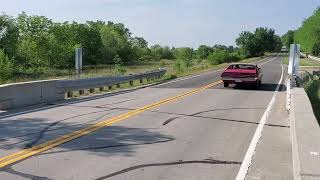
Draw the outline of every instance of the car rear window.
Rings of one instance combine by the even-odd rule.
[[[251,69],[251,70],[255,69],[255,65],[241,64],[233,64],[235,65],[231,65],[227,68],[230,69]]]

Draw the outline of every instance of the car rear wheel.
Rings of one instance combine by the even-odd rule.
[[[259,79],[256,84],[256,88],[260,88],[262,83],[261,82]]]
[[[224,87],[228,87],[229,85],[229,83],[225,82],[224,83]]]

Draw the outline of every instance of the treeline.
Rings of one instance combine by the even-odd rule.
[[[0,15],[0,81],[8,80],[13,77],[18,77],[23,75],[44,74],[51,70],[74,69],[74,52],[75,48],[79,47],[83,48],[83,62],[85,66],[107,65],[111,64],[118,68],[121,65],[135,65],[140,63],[153,62],[163,59],[174,60],[176,69],[189,67],[199,62],[194,60],[207,60],[211,64],[218,64],[226,62],[237,61],[248,57],[259,56],[268,51],[277,51],[281,45],[279,38],[274,34],[274,30],[266,28],[258,28],[254,33],[248,32],[242,32],[236,42],[239,47],[219,45],[210,46],[202,45],[196,50],[189,47],[178,48],[158,45],[148,46],[148,42],[143,37],[133,37],[129,29],[124,24],[118,23],[98,21],[87,21],[86,23],[68,22],[59,23],[47,18],[43,16],[32,16],[22,13],[15,18],[4,14]]]
[[[254,32],[247,31],[243,31],[236,40],[236,44],[241,48],[243,52],[241,52],[247,56],[260,56],[264,54],[266,52],[277,52],[281,51],[282,43],[281,38],[277,35],[275,35],[275,30],[267,28],[263,28],[261,27],[256,29]]]
[[[289,45],[293,43],[297,43],[301,45],[302,52],[303,51],[309,53],[311,53],[317,56],[320,56],[320,7],[314,11],[313,15],[303,21],[302,26],[296,30],[289,30],[286,34],[282,36],[282,40],[289,49]]]

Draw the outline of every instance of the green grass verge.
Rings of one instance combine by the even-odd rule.
[[[118,91],[122,89],[125,89],[132,88],[153,83],[154,83],[171,80],[176,78],[190,75],[197,74],[208,71],[220,69],[228,67],[231,63],[225,63],[217,65],[211,65],[205,60],[200,61],[196,64],[193,64],[193,66],[186,68],[185,68],[181,71],[177,72],[174,67],[173,61],[167,60],[163,61],[160,62],[160,63],[147,66],[142,66],[126,67],[129,68],[129,72],[132,73],[142,72],[153,69],[160,68],[158,67],[166,68],[168,72],[167,73],[164,77],[160,79],[156,79],[148,81],[144,80],[142,84],[138,81],[134,81],[132,86],[128,83],[122,83],[120,87],[112,86],[112,88],[110,89],[106,88],[102,91],[101,92],[99,88],[95,88],[95,89],[94,93],[90,93],[89,90],[85,90],[83,95],[81,96],[91,96],[97,94],[103,94],[105,93]],[[252,63],[262,59],[262,57],[255,57],[253,58],[249,58],[238,62],[248,63]],[[74,91],[72,97],[78,97],[80,96],[79,91]]]
[[[202,60],[202,61],[190,67],[186,68],[181,71],[178,72],[172,67],[169,69],[167,74],[170,76],[174,76],[179,77],[187,76],[200,73],[205,72],[212,70],[224,69],[234,62],[228,63],[224,63],[216,65],[213,65],[209,64],[207,60]],[[264,57],[254,57],[252,58],[248,58],[237,62],[248,63],[253,63],[262,59]]]
[[[309,82],[305,84],[305,87],[304,87],[306,91],[312,105],[314,113],[317,119],[319,124],[320,124],[320,82],[319,77],[315,76],[314,80]]]
[[[209,64],[207,60],[193,60],[192,66],[184,68],[178,72],[175,68],[175,60],[163,60],[158,61],[141,63],[136,65],[129,65],[121,67],[125,70],[125,74],[131,74],[140,73],[161,68],[165,68],[168,72],[166,77],[169,78],[185,76],[193,74],[203,72],[201,71],[213,70],[227,67],[231,63],[226,63],[217,65],[213,65]],[[23,75],[20,75],[9,80],[5,82],[0,82],[0,83],[11,83],[31,81],[37,80],[60,79],[75,79],[75,75],[74,71],[68,70],[64,70],[52,69],[47,72],[42,74],[33,74],[27,77]],[[100,66],[84,67],[84,70],[80,78],[88,78],[95,77],[110,76],[118,74],[115,70],[114,66],[110,65],[104,65]],[[239,62],[253,62],[260,59],[258,58],[248,58]]]

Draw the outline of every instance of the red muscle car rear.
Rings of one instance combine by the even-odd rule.
[[[252,64],[232,64],[226,69],[224,71],[221,75],[221,78],[224,83],[224,87],[228,87],[230,83],[231,84],[240,84],[255,85],[256,87],[260,87],[261,85],[261,80],[263,75],[261,71],[261,68],[256,65]]]

